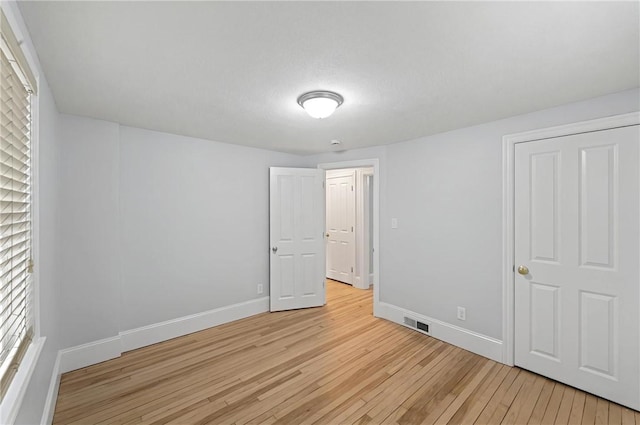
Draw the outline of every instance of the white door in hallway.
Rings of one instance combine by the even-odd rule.
[[[327,257],[326,270],[326,277],[350,284],[353,284],[356,255],[355,232],[355,194],[354,190],[355,170],[333,170],[327,172],[326,187],[327,233],[327,244],[326,253]]]
[[[640,129],[638,125],[516,144],[515,149],[515,358],[516,365],[635,409],[640,408],[640,319],[639,224],[640,220],[639,185],[639,153]]]
[[[325,305],[325,278],[324,273],[325,261],[324,226],[324,170],[270,167],[270,311],[277,311],[320,306]]]

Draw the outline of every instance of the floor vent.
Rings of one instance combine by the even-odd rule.
[[[430,332],[430,326],[428,323],[424,323],[417,320],[411,317],[404,316],[403,321],[404,325],[423,332],[429,334]]]
[[[409,317],[404,316],[404,324],[410,327],[415,328],[416,328],[417,324],[417,320]]]
[[[429,333],[429,324],[423,323],[419,321],[417,321],[417,327],[418,329],[423,331],[427,333]]]

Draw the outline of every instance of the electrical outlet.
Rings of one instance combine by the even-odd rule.
[[[463,307],[458,306],[457,309],[457,316],[458,320],[466,321],[466,309]]]
[[[257,287],[257,292],[258,294],[262,294],[263,292],[263,284],[258,284]]]

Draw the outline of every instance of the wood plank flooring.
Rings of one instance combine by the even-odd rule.
[[[371,292],[354,289],[344,284],[328,281],[327,306],[320,308],[263,314],[126,353],[119,358],[63,375],[54,416],[54,424],[379,424],[574,424],[640,424],[640,413],[523,370],[506,366],[373,316]]]

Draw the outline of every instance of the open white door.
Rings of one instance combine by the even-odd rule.
[[[324,170],[270,167],[270,311],[278,311],[321,306],[325,304],[325,257],[324,234],[325,201],[323,188]]]
[[[516,144],[515,150],[515,262],[516,268],[515,291],[515,364],[522,367],[635,409],[640,408],[640,312],[639,227],[640,215],[638,162],[640,133],[638,125]]]

